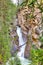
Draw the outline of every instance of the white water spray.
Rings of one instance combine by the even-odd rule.
[[[21,46],[22,44],[23,46],[19,49],[21,50],[17,53],[17,56],[20,60],[21,61],[21,65],[29,65],[31,62],[28,60],[24,58],[24,54],[25,48],[26,45],[25,43],[27,42],[23,40],[21,28],[17,26],[17,32],[19,39],[19,46]],[[15,57],[13,57],[9,58],[9,59],[6,63],[6,65],[10,65],[9,62],[10,64],[10,60],[14,60]],[[13,3],[17,5],[17,0],[12,0]],[[19,1],[22,2],[22,1],[23,0]],[[25,45],[24,45],[23,45],[24,43]],[[15,64],[14,63],[14,65],[15,65]]]
[[[14,3],[12,4],[16,4],[17,6],[18,1],[16,0],[10,0]]]
[[[14,4],[18,5],[18,2],[20,4],[25,0],[11,0],[13,3]]]
[[[27,59],[24,58],[24,51],[25,51],[25,46],[27,45],[25,44],[26,42],[23,40],[23,37],[22,37],[22,31],[21,31],[21,28],[17,26],[17,33],[19,38],[19,46],[23,45],[22,47],[20,48],[20,51],[18,51],[17,56],[20,59],[21,65],[29,65],[30,64],[30,61]],[[9,63],[10,63],[10,60],[14,60],[14,57],[11,57],[6,64],[6,65],[10,65]],[[24,44],[24,45],[23,44]]]
[[[25,46],[26,46],[25,41],[23,40],[23,37],[22,37],[22,32],[20,27],[17,27],[17,33],[19,38],[19,46],[23,45],[22,47],[20,48],[20,50],[17,55],[20,57],[24,57]],[[23,44],[24,44],[24,45]]]
[[[30,63],[29,63],[29,60],[28,60],[24,58],[24,51],[25,51],[26,41],[24,41],[22,36],[22,32],[20,27],[17,27],[17,33],[19,38],[19,46],[23,45],[20,49],[20,51],[18,53],[17,56],[18,56],[21,62],[21,65],[29,65]],[[23,45],[24,44],[24,45]]]

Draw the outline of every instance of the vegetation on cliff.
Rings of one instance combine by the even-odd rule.
[[[23,21],[21,25],[21,22],[19,22],[19,25],[21,26],[23,32],[25,34],[25,31],[26,31],[26,33],[30,31],[28,31],[29,29],[28,27],[29,25],[32,25],[30,26],[31,27],[33,26],[32,31],[33,33],[31,34],[32,35],[32,41],[34,41],[34,44],[32,44],[31,39],[28,39],[28,41],[27,41],[28,43],[27,43],[27,46],[29,43],[31,44],[32,48],[31,47],[30,58],[32,60],[32,64],[31,65],[43,65],[43,0],[38,1],[38,0],[26,0],[22,4],[17,7],[17,6],[12,3],[11,0],[0,0],[0,64],[2,64],[5,63],[11,57],[11,54],[10,54],[10,44],[11,44],[11,39],[9,35],[9,30],[11,28],[10,22],[12,24],[14,18],[14,15],[16,15],[16,11],[18,11],[17,13],[19,21],[21,21],[19,16],[21,15],[21,19],[22,19],[22,17],[24,17],[22,21]],[[39,25],[41,25],[40,31],[36,32],[39,36],[38,36],[38,40],[37,40],[37,38],[35,38],[35,36],[37,37],[34,33],[34,30],[33,29],[37,24],[39,28]],[[37,41],[39,40],[41,43],[40,49],[38,48],[38,42]],[[37,20],[39,21],[41,21],[41,24],[39,24],[40,22],[39,23],[37,23]],[[42,32],[41,35],[39,35],[40,33],[39,32],[41,31],[42,28]],[[27,14],[25,14],[25,11],[28,12]],[[39,18],[37,18],[37,13]],[[14,38],[15,41],[17,37]],[[33,16],[35,12],[35,16]],[[27,36],[30,37],[29,34]],[[18,59],[17,62],[20,62],[18,61],[19,59]],[[27,20],[24,20],[24,18]],[[35,17],[37,20],[35,20]],[[20,65],[20,63],[17,64]],[[17,65],[16,63],[14,64]],[[29,15],[27,15],[29,13]],[[36,42],[37,42],[37,45]],[[20,10],[20,11],[19,11]],[[39,12],[38,11],[39,11]],[[38,13],[37,12],[38,12]],[[24,14],[24,15],[23,14]],[[29,24],[29,25],[28,24]],[[39,25],[38,25],[39,24]],[[25,26],[24,26],[25,25]],[[35,26],[34,26],[35,25]],[[23,26],[24,26],[24,27]],[[26,27],[26,28],[25,28]],[[31,43],[30,42],[31,42]],[[35,45],[34,44],[35,44]],[[35,48],[34,48],[35,47]],[[36,47],[37,47],[37,48]],[[16,58],[17,59],[17,58]],[[16,62],[16,61],[15,62]]]

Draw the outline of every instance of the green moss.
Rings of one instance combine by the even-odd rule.
[[[11,20],[12,22],[13,17],[16,13],[16,9],[17,9],[16,5],[13,5],[11,1],[12,0],[0,0],[0,29],[1,27],[0,36],[0,54],[2,57],[2,61],[5,62],[6,62],[11,55],[10,54],[10,42],[11,44],[10,40],[9,31],[8,32],[10,25]]]
[[[38,65],[43,65],[43,50],[41,49],[36,49],[32,48],[31,51],[31,58],[32,62],[31,65],[35,65],[33,64]]]

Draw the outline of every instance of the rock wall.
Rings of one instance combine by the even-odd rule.
[[[12,45],[16,46],[16,47],[19,46],[18,37],[16,32],[16,26],[20,26],[22,30],[23,38],[26,41],[26,48],[25,48],[25,52],[24,52],[25,54],[24,54],[27,59],[30,56],[30,50],[31,50],[32,45],[34,45],[36,48],[40,49],[41,42],[39,41],[39,36],[41,36],[42,35],[42,26],[41,26],[42,16],[43,14],[40,12],[40,9],[38,7],[34,6],[34,8],[31,7],[28,7],[28,6],[23,6],[22,8],[19,9],[19,11],[17,12],[16,22],[13,23],[14,24],[14,26],[10,32],[10,35],[12,39],[12,42],[13,44]],[[17,24],[15,25],[15,24]],[[15,45],[15,44],[17,44]],[[16,46],[16,45],[18,45]],[[14,47],[13,47],[14,48]],[[14,51],[13,52],[14,52]]]
[[[28,41],[27,45],[26,44],[25,57],[28,57],[30,52],[30,49],[31,49],[31,45],[35,45],[37,49],[37,48],[40,49],[41,42],[39,41],[39,36],[41,36],[42,35],[42,29],[41,28],[42,26],[41,26],[42,16],[43,15],[38,7],[34,6],[34,8],[31,7],[28,7],[28,6],[23,6],[23,8],[19,9],[19,12],[17,13],[17,19],[19,20],[17,21],[17,25],[20,26],[22,30],[22,32],[25,36],[30,38],[30,40],[28,40],[28,38],[27,38],[27,41]],[[31,40],[31,41],[30,40]],[[30,42],[29,41],[30,41]]]

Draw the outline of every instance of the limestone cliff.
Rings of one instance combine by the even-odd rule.
[[[42,30],[43,32],[41,24],[42,20],[42,18],[43,14],[42,14],[40,9],[39,8],[35,6],[32,8],[33,7],[23,6],[23,8],[21,8],[17,14],[17,20],[18,18],[17,25],[21,27],[23,35],[24,34],[27,38],[28,36],[27,40],[28,44],[27,42],[25,54],[26,57],[29,56],[29,52],[31,47],[31,45],[35,45],[37,49],[38,47],[40,49],[41,42],[39,40],[39,36],[43,35],[42,34]],[[29,38],[31,39],[28,39]]]

